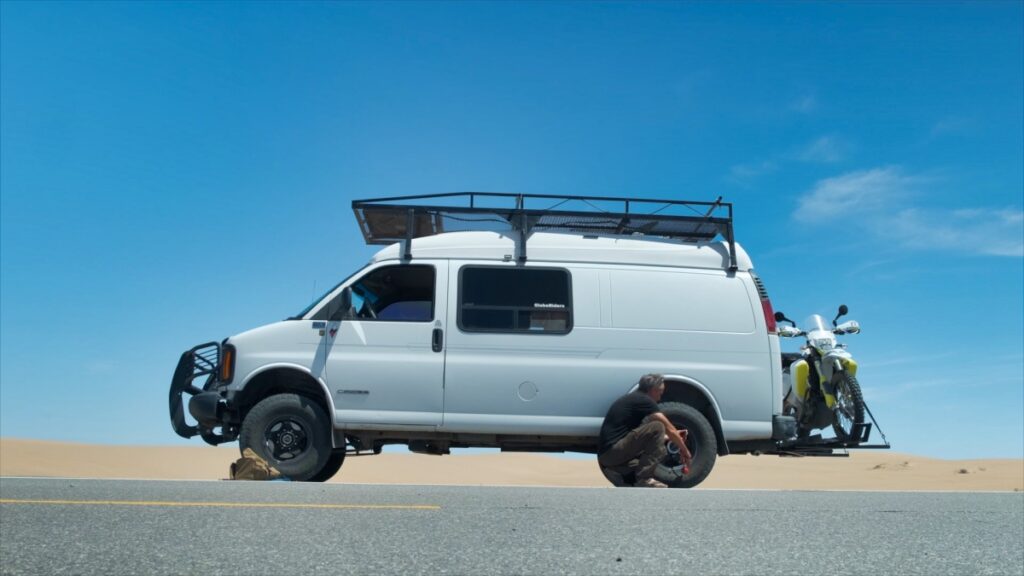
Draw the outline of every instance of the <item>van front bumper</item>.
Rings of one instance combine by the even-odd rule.
[[[218,389],[218,377],[222,355],[222,343],[210,342],[195,347],[183,353],[173,375],[169,393],[169,410],[172,427],[179,436],[189,438],[199,435],[208,443],[214,445],[233,440],[238,436],[224,426],[225,422],[226,399]],[[190,396],[188,404],[189,413],[196,421],[197,425],[191,425],[185,420],[184,399],[185,394]],[[193,383],[205,379],[202,389]],[[221,434],[214,431],[218,427],[222,427]]]

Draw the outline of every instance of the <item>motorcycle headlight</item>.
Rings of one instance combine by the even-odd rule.
[[[823,339],[816,339],[812,342],[815,348],[822,350],[830,350],[834,348],[834,342],[830,339],[821,338]]]

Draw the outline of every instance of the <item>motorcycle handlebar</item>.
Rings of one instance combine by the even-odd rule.
[[[807,336],[807,332],[786,327],[778,328],[778,336],[783,337],[802,337]],[[848,330],[836,329],[832,331],[833,334],[838,335],[844,335],[859,334],[861,329],[857,328]]]

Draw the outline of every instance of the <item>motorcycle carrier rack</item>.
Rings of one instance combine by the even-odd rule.
[[[891,446],[866,403],[864,403],[865,410],[872,422],[855,423],[851,431],[851,438],[846,440],[832,439],[823,439],[819,434],[807,438],[783,441],[776,443],[777,452],[778,456],[815,457],[849,457],[849,449],[890,449]],[[882,438],[882,444],[867,444],[873,429],[877,429]],[[845,451],[836,454],[835,450]]]
[[[412,239],[456,231],[497,231],[515,235],[519,249],[518,261],[525,263],[527,238],[533,231],[546,231],[625,236],[640,235],[680,240],[684,242],[710,242],[720,235],[728,245],[730,270],[737,270],[732,207],[719,197],[713,202],[581,196],[543,195],[483,192],[456,192],[451,193],[356,200],[352,202],[352,209],[367,244],[390,244],[401,241],[403,259],[410,260]]]

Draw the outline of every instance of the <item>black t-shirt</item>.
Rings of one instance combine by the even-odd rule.
[[[634,392],[625,395],[614,402],[607,413],[600,431],[599,442],[599,454],[604,453],[625,436],[640,425],[644,418],[651,414],[660,412],[659,407],[649,395],[639,392]]]

